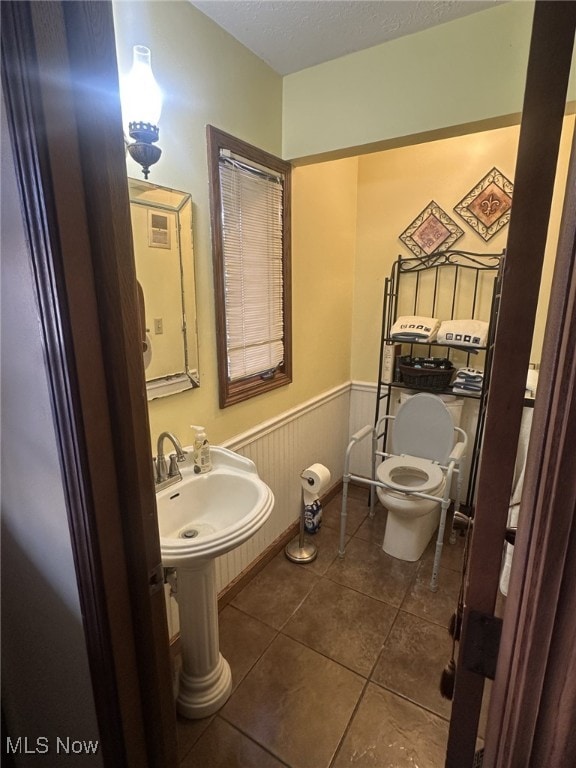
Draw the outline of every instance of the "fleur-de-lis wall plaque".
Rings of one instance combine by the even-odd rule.
[[[513,184],[495,166],[479,183],[475,185],[461,201],[453,208],[485,241],[489,240],[509,222],[512,200]]]
[[[435,251],[443,251],[450,247],[463,235],[463,231],[437,203],[432,200],[400,236],[400,240],[417,256],[422,259]]]

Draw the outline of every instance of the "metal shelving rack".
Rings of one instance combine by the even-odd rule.
[[[392,389],[407,388],[397,377],[396,370],[392,381],[383,381],[384,349],[387,344],[399,344],[390,335],[395,320],[401,315],[420,315],[437,318],[441,320],[470,319],[484,320],[490,322],[486,346],[472,350],[468,348],[430,343],[401,342],[402,355],[429,357],[441,355],[461,367],[480,367],[485,371],[480,395],[458,393],[458,397],[475,399],[480,402],[476,430],[471,442],[472,450],[466,505],[470,510],[473,506],[479,456],[485,419],[494,341],[498,312],[505,252],[481,254],[457,250],[446,250],[421,258],[406,258],[399,256],[392,269],[390,277],[385,279],[382,316],[382,325],[375,424],[377,425],[381,417],[390,413]],[[385,419],[383,432],[380,436],[385,445],[389,421]],[[433,390],[437,394],[454,394],[449,386],[443,390]]]

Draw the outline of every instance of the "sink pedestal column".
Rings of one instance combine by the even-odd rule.
[[[206,560],[197,560],[191,567],[177,568],[177,581],[182,657],[182,666],[177,704],[177,711],[185,717],[193,719],[207,717],[222,707],[229,697],[232,689],[232,681],[229,663],[221,656],[219,648],[218,612],[215,576],[215,560],[211,558]]]

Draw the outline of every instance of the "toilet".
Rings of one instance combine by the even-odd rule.
[[[419,560],[438,526],[440,519],[441,505],[440,501],[419,498],[410,494],[416,491],[443,498],[446,488],[446,476],[440,465],[445,466],[454,444],[454,423],[449,409],[438,396],[427,393],[420,393],[404,401],[395,419],[392,434],[392,457],[388,458],[379,465],[376,472],[377,479],[388,487],[377,487],[378,498],[388,512],[383,548],[386,553],[398,559],[409,561]]]

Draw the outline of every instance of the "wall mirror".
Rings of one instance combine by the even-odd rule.
[[[136,267],[139,289],[145,368],[148,400],[173,394],[199,386],[198,356],[192,224],[192,202],[190,194],[129,178],[130,205]]]

